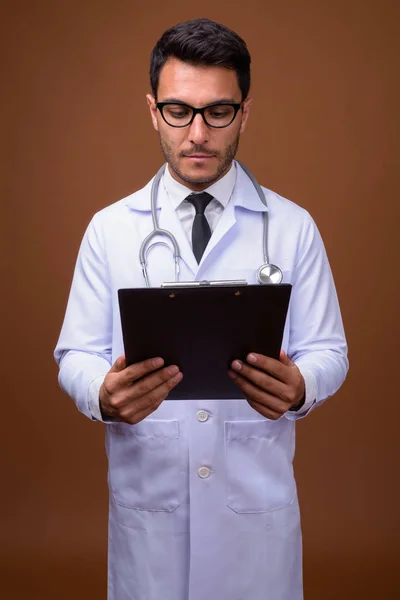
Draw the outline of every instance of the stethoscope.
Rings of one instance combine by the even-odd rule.
[[[173,254],[175,269],[175,282],[179,282],[179,272],[180,252],[178,244],[172,233],[167,230],[159,228],[157,218],[157,211],[156,207],[158,190],[159,184],[164,172],[165,164],[159,170],[154,178],[151,189],[151,210],[153,225],[153,231],[148,234],[142,243],[139,252],[140,261],[146,286],[150,287],[147,269],[147,256],[151,248],[156,245],[164,245],[168,248],[170,248],[166,242],[157,242],[150,244],[151,240],[156,236],[168,237],[173,247]],[[257,279],[260,284],[277,284],[281,283],[283,276],[281,269],[273,264],[269,263],[268,250],[268,210],[263,213],[264,224],[263,235],[263,245],[264,263],[257,269]],[[267,202],[264,194],[254,175],[240,161],[238,163],[252,182],[263,204],[267,207]]]

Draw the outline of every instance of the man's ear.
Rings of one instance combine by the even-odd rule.
[[[147,104],[148,104],[153,125],[156,131],[159,131],[157,116],[157,111],[156,102],[154,98],[151,94],[147,94],[146,96]]]
[[[243,102],[242,109],[242,120],[241,124],[240,133],[242,133],[246,130],[247,123],[249,116],[250,110],[253,100],[252,98],[248,98]]]

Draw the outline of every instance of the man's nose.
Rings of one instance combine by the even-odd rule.
[[[189,133],[188,137],[191,142],[197,145],[203,144],[208,141],[209,135],[209,129],[204,120],[201,114],[197,114],[194,119],[190,126]]]

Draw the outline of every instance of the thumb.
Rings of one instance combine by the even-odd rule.
[[[119,357],[118,357],[112,366],[109,372],[110,373],[117,373],[123,371],[126,367],[126,363],[125,356],[123,355]]]
[[[281,349],[279,358],[280,362],[287,366],[293,366],[294,364],[289,357],[284,351],[285,350]]]

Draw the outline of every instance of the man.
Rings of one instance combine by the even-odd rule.
[[[184,378],[177,365],[165,367],[161,356],[126,367],[124,356],[117,296],[118,288],[145,286],[139,256],[140,245],[153,228],[150,207],[150,182],[144,189],[97,213],[88,227],[80,249],[64,324],[55,353],[60,368],[59,383],[89,418],[106,423],[110,497],[109,536],[109,600],[299,600],[303,597],[300,520],[293,470],[295,420],[305,416],[341,386],[347,371],[346,343],[332,276],[318,229],[306,211],[263,187],[269,210],[271,259],[283,270],[284,281],[292,283],[292,296],[279,361],[252,353],[244,360],[234,360],[228,373],[247,400],[167,401],[168,392]],[[165,32],[152,52],[150,69],[152,92],[146,98],[167,164],[159,189],[156,208],[160,226],[174,234],[181,251],[180,280],[244,278],[256,284],[256,269],[263,261],[263,213],[266,209],[250,180],[234,158],[249,117],[250,56],[243,40],[224,26],[202,19],[180,24]],[[147,256],[150,285],[157,286],[173,278],[173,260],[170,251],[158,243]]]

